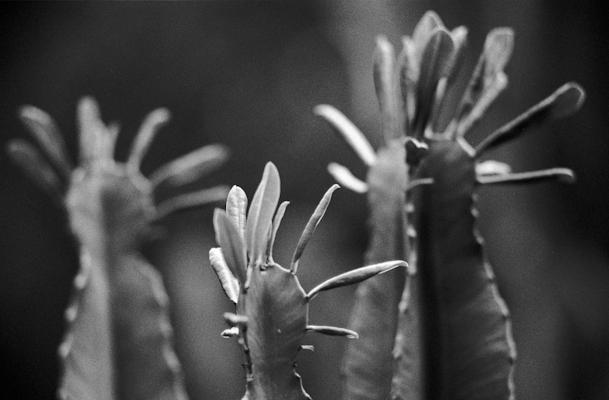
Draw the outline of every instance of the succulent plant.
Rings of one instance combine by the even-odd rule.
[[[159,108],[147,116],[140,128],[126,163],[116,162],[113,157],[115,141],[119,130],[116,124],[107,125],[102,122],[96,102],[90,98],[83,98],[78,105],[78,122],[80,130],[80,162],[75,168],[68,157],[65,144],[53,119],[45,112],[32,106],[23,106],[18,115],[39,145],[40,150],[24,140],[16,139],[10,143],[7,150],[13,160],[67,211],[70,226],[80,250],[80,269],[74,280],[73,297],[65,313],[67,331],[59,349],[63,372],[58,394],[61,399],[148,399],[186,399],[180,364],[173,349],[172,330],[168,313],[168,300],[159,272],[140,254],[140,246],[152,233],[153,225],[172,212],[223,199],[227,192],[225,187],[217,187],[179,195],[157,203],[154,196],[159,188],[170,186],[176,188],[197,179],[221,164],[227,156],[227,150],[219,145],[206,146],[157,169],[148,179],[140,171],[140,164],[158,129],[169,120],[169,111]]]
[[[377,171],[387,164],[387,151],[383,148],[375,155],[362,133],[343,115],[331,106],[318,106],[315,111],[343,136],[370,168],[367,182],[360,181],[344,167],[331,164],[328,171],[340,182],[358,192],[368,192],[372,231],[368,254],[396,254],[402,257],[406,248],[408,261],[417,272],[409,281],[376,280],[361,286],[350,324],[362,332],[362,340],[348,347],[345,364],[345,399],[467,399],[496,400],[514,398],[512,377],[515,352],[508,310],[498,291],[493,272],[483,253],[482,240],[476,229],[475,195],[478,185],[535,182],[548,179],[573,180],[573,172],[563,167],[515,174],[507,164],[494,161],[478,161],[485,152],[549,120],[570,115],[582,105],[584,92],[576,83],[565,84],[550,96],[517,118],[496,130],[474,147],[465,138],[508,84],[504,69],[512,53],[513,33],[509,28],[494,29],[488,34],[483,51],[456,109],[450,113],[447,93],[455,90],[455,84],[462,62],[467,30],[464,26],[448,31],[435,13],[427,12],[417,25],[412,36],[403,38],[403,51],[395,58],[393,46],[383,37],[378,37],[374,60],[374,79],[381,112],[385,144],[400,143],[405,150],[401,159],[393,158],[386,171],[403,171],[403,181],[379,180]],[[379,193],[393,193],[394,200],[400,197],[396,190],[403,190],[405,200],[398,205],[381,201]],[[375,348],[375,336],[382,333],[388,338],[397,331],[395,347],[387,342]],[[379,226],[391,226],[392,240],[377,240]],[[399,313],[395,312],[398,300],[394,294],[399,286],[404,287]],[[396,245],[405,230],[409,236],[400,247]],[[380,216],[395,215],[394,223],[383,221]],[[451,117],[448,123],[442,123],[447,112]],[[392,349],[395,363],[388,362]]]
[[[247,197],[241,188],[234,186],[227,197],[226,210],[216,209],[214,216],[214,226],[219,247],[210,249],[210,261],[227,296],[236,305],[236,313],[225,313],[225,319],[231,327],[222,333],[226,337],[237,337],[245,355],[246,385],[245,399],[255,400],[268,399],[310,399],[309,395],[303,389],[300,377],[295,370],[295,360],[300,350],[310,348],[302,343],[308,331],[329,335],[357,338],[357,333],[349,329],[308,324],[308,305],[320,292],[360,282],[399,267],[407,267],[404,261],[387,261],[355,269],[326,280],[306,293],[296,276],[301,257],[317,226],[320,222],[338,185],[332,186],[325,194],[306,225],[295,249],[289,268],[284,268],[273,260],[273,248],[276,236],[288,202],[283,202],[277,209],[280,193],[280,179],[276,167],[271,163],[267,163],[263,176],[247,212]]]

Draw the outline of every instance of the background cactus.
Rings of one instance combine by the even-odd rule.
[[[389,390],[387,376],[393,372],[392,399],[446,399],[450,398],[509,399],[514,398],[513,367],[515,352],[508,310],[496,287],[494,274],[482,251],[482,240],[476,231],[474,198],[476,185],[535,181],[550,178],[573,178],[572,171],[563,168],[512,174],[509,166],[493,161],[475,163],[485,150],[518,136],[528,128],[554,118],[569,115],[581,106],[584,91],[575,84],[564,85],[551,96],[519,117],[495,131],[474,148],[463,138],[476,124],[507,84],[507,77],[503,71],[512,51],[512,31],[506,28],[494,29],[487,37],[484,49],[455,114],[443,125],[445,97],[452,90],[462,62],[467,30],[460,26],[449,33],[436,13],[428,12],[417,25],[412,36],[403,38],[403,50],[396,59],[391,45],[382,36],[377,43],[374,79],[386,136],[401,138],[407,152],[398,162],[406,165],[393,167],[392,171],[409,170],[400,183],[388,182],[382,186],[385,192],[398,189],[407,193],[406,200],[398,206],[374,201],[375,174],[369,174],[373,231],[383,210],[409,209],[408,230],[412,249],[409,259],[419,273],[405,289],[400,312],[401,320],[395,344],[396,369],[387,358],[373,358],[367,355],[375,350],[373,345],[354,344],[346,356],[346,398],[388,398]],[[353,315],[353,325],[378,329],[380,322],[369,309],[372,303],[390,315],[386,320],[396,320],[395,301],[389,302],[383,297],[401,283],[387,280],[374,291],[360,292]],[[360,132],[356,143],[353,125],[334,109],[324,106],[315,111],[330,122],[352,144],[366,142]],[[389,241],[373,241],[368,252],[395,251]],[[350,182],[355,179],[348,171],[331,166],[330,171],[340,181]],[[391,226],[403,226],[405,218],[394,210],[395,220]],[[356,144],[354,148],[359,153],[369,145]],[[387,356],[389,348],[385,345],[381,348]],[[409,247],[405,237],[401,248]]]
[[[167,309],[168,301],[160,275],[140,254],[140,246],[152,232],[152,224],[174,211],[215,201],[225,196],[226,188],[219,187],[177,196],[155,204],[154,193],[165,185],[180,185],[197,179],[222,162],[228,153],[220,146],[208,146],[176,160],[160,168],[148,180],[139,172],[140,163],[157,131],[169,118],[168,112],[162,108],[152,112],[143,122],[126,163],[118,163],[112,158],[119,127],[115,124],[108,126],[102,122],[97,105],[91,98],[84,98],[78,105],[78,118],[80,129],[80,164],[73,170],[60,134],[53,120],[43,111],[31,106],[21,108],[20,117],[43,151],[45,156],[27,142],[18,139],[8,144],[8,153],[27,174],[66,208],[71,228],[80,250],[81,267],[74,280],[73,299],[66,310],[67,331],[58,351],[64,370],[58,392],[60,399],[186,399],[180,364],[173,350],[172,331]]]

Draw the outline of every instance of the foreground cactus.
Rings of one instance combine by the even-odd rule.
[[[236,336],[244,351],[247,386],[244,399],[256,400],[269,399],[311,399],[302,386],[300,377],[294,369],[295,359],[300,349],[307,348],[302,342],[307,332],[314,332],[357,339],[357,333],[347,329],[328,326],[309,325],[308,320],[308,307],[311,300],[322,291],[360,282],[398,267],[407,267],[404,261],[388,261],[355,269],[332,278],[320,284],[308,292],[303,290],[296,275],[300,259],[306,247],[329,204],[332,194],[339,186],[334,185],[325,194],[307,224],[295,249],[289,269],[282,267],[273,260],[273,247],[277,232],[288,203],[283,201],[275,213],[280,192],[280,182],[278,172],[273,164],[267,163],[262,179],[255,193],[246,218],[247,198],[243,190],[236,186],[229,193],[225,210],[216,209],[214,216],[215,239],[221,247],[210,249],[210,261],[228,298],[236,305],[236,313],[225,313],[225,318],[231,327],[222,333],[227,337]]]
[[[176,187],[194,180],[221,164],[227,156],[226,149],[217,145],[207,146],[171,162],[157,170],[147,179],[140,172],[140,163],[157,131],[170,118],[167,109],[157,109],[144,120],[126,163],[115,162],[113,156],[118,127],[114,125],[107,126],[101,121],[97,105],[92,99],[84,98],[78,105],[78,119],[80,130],[80,163],[75,169],[67,156],[64,143],[53,120],[43,111],[31,106],[22,107],[20,117],[43,151],[44,156],[28,142],[18,139],[8,145],[8,154],[34,180],[66,208],[71,228],[80,248],[80,269],[74,280],[73,298],[65,312],[67,331],[59,350],[64,373],[58,391],[61,399],[133,400],[138,399],[186,399],[180,366],[172,345],[172,329],[169,321],[167,296],[159,274],[143,257],[138,249],[152,232],[152,224],[174,211],[223,199],[228,190],[222,186],[174,197],[155,204],[154,196],[159,187]]]
[[[403,38],[403,50],[396,59],[391,44],[383,37],[379,38],[375,55],[375,84],[383,120],[384,137],[401,141],[407,151],[402,159],[391,164],[393,171],[406,170],[404,182],[398,183],[380,179],[375,171],[387,162],[382,151],[375,157],[364,137],[341,113],[330,106],[317,106],[316,113],[324,118],[339,132],[370,167],[367,184],[356,178],[344,167],[330,165],[329,169],[338,181],[358,192],[368,192],[371,211],[372,238],[368,254],[401,252],[409,247],[408,260],[418,274],[405,286],[399,314],[395,313],[396,301],[384,301],[402,282],[376,280],[361,288],[352,317],[352,324],[362,332],[378,333],[383,322],[378,315],[393,322],[400,318],[394,350],[395,364],[390,366],[387,362],[391,349],[385,342],[379,350],[385,354],[373,356],[375,339],[371,336],[349,346],[345,362],[345,399],[383,399],[390,398],[411,400],[460,399],[500,400],[514,398],[512,377],[515,352],[508,310],[496,287],[493,271],[483,255],[482,241],[476,230],[475,189],[482,184],[530,182],[556,178],[568,181],[573,179],[572,171],[562,168],[513,174],[508,165],[494,161],[479,162],[479,157],[487,150],[519,136],[528,129],[552,119],[570,115],[580,107],[584,97],[583,90],[576,84],[567,84],[516,119],[493,132],[474,148],[464,139],[508,83],[504,69],[511,55],[514,34],[507,28],[494,29],[487,37],[483,52],[460,102],[449,123],[443,124],[441,117],[447,112],[447,94],[452,90],[461,65],[467,31],[463,26],[448,32],[435,12],[428,12],[417,25],[412,36]],[[399,208],[408,210],[407,219],[400,214],[395,204],[379,201],[379,193],[395,193],[396,186],[404,190],[407,196]],[[395,215],[391,240],[378,241],[376,227],[385,215]],[[409,238],[401,247],[395,245],[404,229],[408,231]],[[393,384],[388,377],[393,371]]]

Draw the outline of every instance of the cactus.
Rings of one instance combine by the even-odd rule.
[[[338,185],[332,186],[325,194],[306,225],[295,249],[289,268],[284,268],[273,260],[273,247],[277,232],[288,203],[284,201],[275,212],[280,194],[280,180],[276,167],[271,163],[267,163],[262,179],[255,193],[246,219],[247,197],[241,188],[234,186],[227,197],[226,210],[216,209],[214,216],[214,226],[219,247],[210,249],[210,261],[227,296],[236,305],[236,313],[225,313],[225,319],[231,327],[222,333],[224,337],[237,337],[245,355],[246,392],[243,398],[251,400],[274,399],[311,399],[302,386],[300,377],[293,368],[298,351],[310,347],[302,344],[307,331],[350,338],[358,338],[357,333],[348,329],[326,326],[311,325],[308,321],[308,308],[311,301],[316,295],[323,291],[360,282],[399,267],[407,267],[404,261],[387,261],[355,269],[329,279],[305,293],[297,277],[299,261],[316,228],[323,216]]]
[[[126,163],[116,162],[113,157],[118,128],[116,124],[106,125],[101,121],[97,105],[91,98],[83,98],[78,105],[78,119],[80,130],[80,163],[75,169],[68,157],[63,140],[55,123],[50,116],[38,108],[26,106],[20,110],[20,117],[43,152],[20,138],[8,144],[8,154],[36,182],[67,210],[70,226],[80,250],[80,269],[74,280],[72,300],[65,312],[67,331],[59,349],[63,372],[58,392],[60,399],[97,399],[101,400],[138,399],[186,399],[180,364],[173,349],[172,332],[168,314],[168,299],[159,274],[139,252],[140,245],[152,232],[152,225],[173,212],[224,198],[228,189],[217,187],[180,195],[155,204],[154,196],[157,189],[168,186],[175,187],[191,182],[221,164],[227,156],[226,150],[220,145],[207,146],[171,162],[155,171],[149,179],[140,174],[140,163],[159,128],[169,120],[169,112],[162,108],[149,114],[142,124]]]
[[[375,56],[375,83],[382,116],[384,136],[401,140],[406,150],[400,167],[395,163],[392,170],[407,170],[404,181],[399,187],[405,191],[405,202],[400,205],[408,211],[406,219],[397,213],[396,207],[374,199],[379,191],[375,171],[382,162],[381,156],[370,168],[367,183],[360,181],[343,167],[330,164],[329,171],[337,180],[359,192],[369,191],[372,233],[368,254],[408,249],[408,260],[418,273],[405,287],[399,313],[395,313],[395,303],[384,301],[386,294],[394,291],[402,282],[376,280],[374,290],[360,291],[352,316],[352,325],[371,335],[349,346],[345,363],[345,399],[385,399],[389,397],[396,399],[474,399],[489,400],[512,399],[514,395],[512,378],[515,353],[508,310],[498,291],[491,267],[483,255],[482,240],[476,230],[475,192],[478,185],[532,182],[556,178],[567,181],[573,180],[573,172],[562,167],[514,174],[508,165],[494,161],[477,161],[484,152],[522,134],[528,129],[552,119],[570,115],[582,105],[584,92],[576,83],[565,84],[549,97],[520,116],[492,133],[474,148],[466,141],[466,137],[508,83],[504,69],[511,55],[514,34],[507,28],[499,28],[490,32],[471,79],[450,122],[443,127],[441,117],[447,110],[446,94],[452,90],[462,62],[467,30],[461,26],[449,32],[435,13],[429,11],[417,25],[412,36],[403,38],[403,49],[396,60],[391,44],[383,37],[378,38]],[[369,145],[358,130],[357,141],[353,140],[355,128],[347,118],[329,106],[319,106],[315,111],[341,133],[360,155]],[[392,322],[399,318],[394,350],[395,366],[386,364],[390,350],[385,343],[380,349],[385,355],[370,358],[374,336],[385,332],[377,315],[388,315]],[[378,234],[373,227],[381,222],[379,216],[390,212],[397,217],[390,226],[406,226],[409,238],[398,248],[391,242],[374,240]],[[395,191],[396,183],[386,183],[382,191]],[[388,385],[389,377],[393,371],[393,382]]]

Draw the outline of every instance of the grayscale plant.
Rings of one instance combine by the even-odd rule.
[[[435,13],[427,12],[416,26],[412,36],[403,36],[403,49],[396,58],[392,45],[383,37],[378,37],[374,60],[374,80],[382,118],[384,145],[376,155],[361,132],[339,111],[328,105],[319,106],[314,110],[343,136],[369,168],[367,183],[358,179],[344,167],[332,163],[328,169],[338,182],[360,193],[367,192],[371,211],[371,238],[368,254],[408,259],[416,274],[411,280],[375,280],[362,285],[357,294],[351,325],[362,333],[362,339],[348,346],[345,362],[345,399],[403,399],[412,400],[453,399],[505,400],[514,398],[513,377],[515,351],[508,310],[498,291],[492,270],[483,253],[482,240],[476,228],[475,194],[479,185],[535,182],[550,179],[573,181],[573,172],[563,167],[515,174],[507,164],[494,161],[478,161],[486,151],[521,135],[526,131],[553,119],[570,115],[581,106],[585,92],[576,84],[570,82],[517,118],[494,131],[476,146],[470,145],[465,139],[508,83],[504,69],[512,53],[513,33],[509,28],[494,29],[488,34],[483,51],[456,109],[450,113],[447,93],[456,90],[455,82],[462,65],[467,29],[461,26],[449,32]],[[399,142],[405,151],[393,150],[399,156],[387,157]],[[381,170],[400,179],[380,179]],[[451,113],[450,121],[444,125],[442,115]],[[378,347],[377,335],[384,335],[385,339]],[[390,231],[390,240],[377,240]]]
[[[387,261],[355,269],[326,280],[306,293],[296,276],[301,257],[323,216],[338,185],[332,186],[325,194],[306,225],[294,251],[289,268],[284,268],[273,260],[273,248],[276,236],[288,202],[284,201],[277,209],[280,193],[280,180],[276,167],[271,163],[267,163],[263,176],[247,212],[247,198],[243,190],[237,186],[232,187],[227,199],[226,210],[216,209],[214,216],[214,227],[219,248],[210,249],[210,261],[227,296],[236,305],[236,313],[225,313],[225,319],[231,327],[222,333],[226,337],[237,337],[245,356],[246,392],[243,398],[251,400],[274,399],[311,399],[302,386],[300,377],[295,370],[295,360],[300,350],[310,348],[302,343],[308,331],[329,335],[357,338],[358,334],[351,330],[329,326],[310,325],[308,319],[308,305],[320,292],[363,281],[396,268],[408,266],[404,261]]]
[[[79,163],[75,168],[67,155],[65,144],[53,119],[45,112],[32,106],[24,106],[19,112],[20,118],[39,146],[40,150],[24,140],[16,139],[9,144],[7,152],[23,171],[67,210],[70,226],[80,250],[80,268],[73,285],[73,297],[65,313],[67,331],[59,348],[63,372],[58,394],[63,400],[186,399],[180,364],[173,349],[171,327],[168,314],[168,299],[160,275],[140,253],[140,245],[152,234],[152,225],[175,211],[217,201],[226,197],[227,187],[216,187],[186,194],[181,194],[156,204],[155,193],[160,187],[177,187],[191,182],[208,173],[223,163],[229,153],[220,145],[206,146],[160,167],[147,178],[140,171],[140,164],[157,132],[170,119],[167,109],[157,109],[146,117],[138,132],[127,161],[123,163],[113,160],[114,147],[119,129],[117,124],[106,125],[101,119],[97,104],[90,98],[83,98],[78,104],[78,122],[80,133]]]

